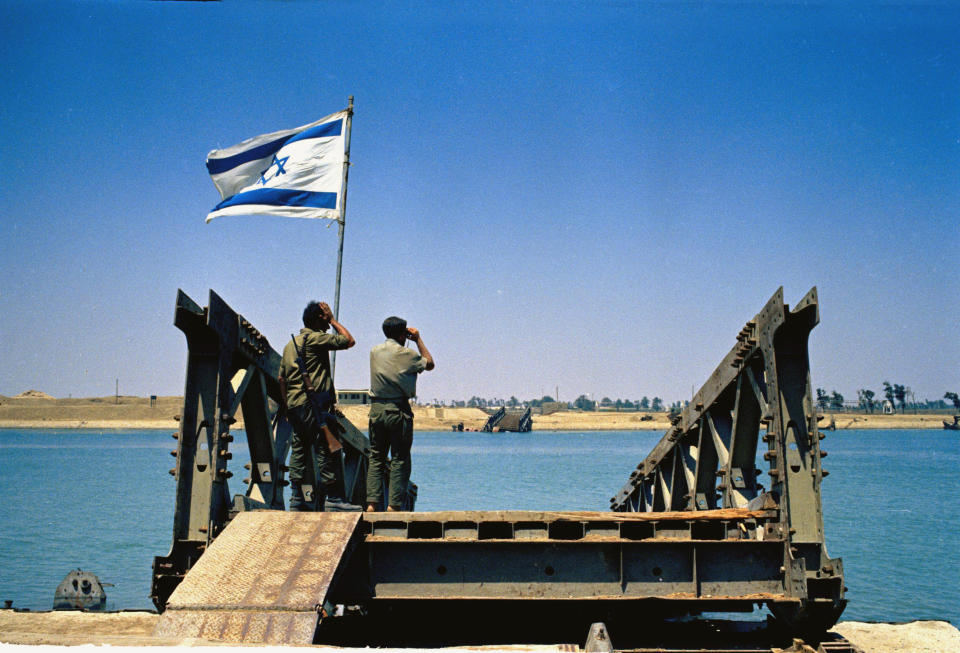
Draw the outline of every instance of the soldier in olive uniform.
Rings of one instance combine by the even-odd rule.
[[[321,431],[322,426],[305,389],[297,359],[299,349],[306,367],[305,373],[310,380],[324,411],[332,410],[336,397],[329,361],[328,351],[347,349],[355,345],[355,340],[346,328],[333,318],[332,312],[326,303],[311,301],[303,312],[303,329],[284,348],[280,369],[281,385],[285,385],[285,394],[287,417],[293,428],[289,468],[291,489],[290,510],[303,511],[313,510],[316,502],[311,494],[324,494],[328,504],[343,503],[335,472],[335,459]],[[309,453],[313,447],[319,469],[319,488],[309,487],[314,482]],[[337,334],[325,333],[331,325]]]
[[[402,510],[411,470],[410,453],[413,435],[413,417],[409,399],[415,396],[417,375],[436,366],[417,329],[407,327],[406,321],[397,317],[388,317],[381,326],[388,340],[372,349],[370,355],[371,379],[370,392],[372,401],[369,416],[369,432],[371,447],[367,480],[367,511],[375,511],[383,502],[383,482],[388,451],[391,457],[389,476],[389,498],[387,511]],[[407,338],[417,344],[419,354],[404,346]]]

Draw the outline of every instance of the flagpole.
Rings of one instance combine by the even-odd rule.
[[[350,95],[348,99],[348,106],[346,120],[346,131],[344,149],[345,149],[340,202],[340,215],[338,219],[338,250],[335,289],[333,313],[334,319],[339,320],[339,308],[344,234],[349,166],[352,121],[354,102],[354,96]],[[336,351],[334,350],[331,357],[331,378],[334,377],[336,362]]]

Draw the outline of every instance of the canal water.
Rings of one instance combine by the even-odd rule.
[[[152,557],[167,553],[171,541],[174,481],[167,471],[175,463],[169,452],[176,444],[168,430],[0,430],[0,600],[13,600],[15,608],[50,609],[56,586],[70,570],[78,567],[95,573],[106,583],[110,609],[148,609]],[[960,512],[957,508],[960,439],[954,431],[857,431],[830,432],[822,445],[829,453],[823,464],[830,473],[824,484],[825,531],[830,555],[843,557],[850,603],[843,618],[874,621],[947,620],[960,626]],[[644,431],[608,432],[536,432],[521,434],[418,432],[415,437],[412,478],[419,486],[418,510],[520,509],[607,510],[609,497],[624,484],[630,471],[643,459],[663,433]],[[237,431],[231,468],[235,472],[231,493],[242,493],[242,466],[248,459],[243,431]]]

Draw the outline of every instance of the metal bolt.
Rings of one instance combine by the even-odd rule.
[[[177,450],[171,450],[170,453],[171,456],[176,457],[177,455]]]
[[[170,475],[173,476],[177,475],[176,474],[176,469],[174,468],[170,468],[172,469],[168,470]]]
[[[246,470],[251,470],[251,463],[247,463],[242,467]]]
[[[171,437],[176,440],[179,438],[179,432],[175,432],[171,434]]]
[[[224,449],[225,450],[220,450],[220,455],[223,459],[228,460],[232,459],[232,453],[231,453]]]

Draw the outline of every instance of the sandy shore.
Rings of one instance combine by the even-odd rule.
[[[218,643],[199,640],[164,640],[151,636],[159,615],[145,612],[93,613],[69,612],[18,612],[11,610],[0,610],[0,644],[59,645],[106,644],[114,646],[141,646],[214,645]],[[833,630],[847,639],[867,653],[915,653],[960,651],[960,631],[950,623],[935,621],[917,621],[903,624],[886,624],[851,622],[840,622]],[[529,650],[547,650],[551,647],[536,646]]]
[[[99,429],[178,428],[175,418],[181,413],[183,398],[174,396],[157,397],[153,403],[146,397],[113,397],[57,399],[43,396],[13,397],[0,397],[0,428],[88,428]],[[583,431],[600,430],[641,430],[664,431],[670,426],[666,413],[599,411],[595,412],[564,411],[547,415],[533,415],[533,430]],[[947,414],[861,415],[838,413],[820,421],[821,429],[828,425],[832,417],[837,429],[941,429],[943,420],[951,419]],[[452,426],[462,422],[465,429],[476,430],[481,428],[488,417],[478,408],[461,408],[416,406],[414,410],[417,430],[450,430]],[[362,405],[343,405],[341,410],[361,430],[366,430],[369,407]],[[242,420],[236,426],[242,428]]]

